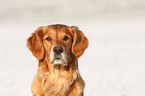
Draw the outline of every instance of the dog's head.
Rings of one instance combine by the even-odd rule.
[[[36,31],[32,33],[32,36],[28,38],[28,40],[27,45],[32,53],[38,60],[42,60],[45,58],[47,58],[49,60],[49,64],[56,65],[56,64],[60,64],[64,66],[68,66],[67,65],[71,60],[73,58],[77,59],[78,58],[82,55],[84,51],[87,47],[88,45],[88,41],[86,37],[84,35],[78,28],[73,26],[69,27],[65,25],[62,25],[58,24],[56,25],[52,25],[45,27],[39,27]]]

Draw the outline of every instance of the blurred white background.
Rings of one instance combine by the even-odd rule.
[[[58,23],[62,24],[78,26],[84,33],[89,40],[89,48],[85,52],[83,56],[79,60],[79,68],[82,76],[86,83],[85,92],[85,96],[145,96],[145,0],[1,0],[0,7],[0,33],[1,31],[0,43],[0,96],[32,96],[31,90],[31,86],[33,79],[37,72],[38,62],[28,49],[26,45],[27,39],[30,35],[37,27],[42,26],[46,26],[50,24],[54,24]]]

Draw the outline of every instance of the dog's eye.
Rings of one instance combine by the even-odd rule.
[[[50,41],[53,40],[49,37],[47,37],[46,40]]]
[[[65,40],[65,41],[69,39],[68,35],[67,37],[66,35],[63,40]]]

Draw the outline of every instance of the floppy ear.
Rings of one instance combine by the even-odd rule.
[[[78,28],[79,27],[72,26],[69,28],[72,34],[73,38],[72,49],[72,53],[76,56],[74,57],[78,58],[83,54],[85,49],[87,48],[88,44],[88,40],[84,35]]]
[[[32,36],[28,38],[27,45],[29,49],[35,57],[39,60],[43,59],[44,55],[44,50],[42,42],[42,37],[46,28],[44,27],[39,27],[39,29],[38,27],[36,31],[32,33]]]

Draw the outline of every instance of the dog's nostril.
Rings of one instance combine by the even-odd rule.
[[[63,49],[61,48],[60,47],[59,52],[63,52]]]
[[[56,54],[61,54],[63,52],[63,48],[59,46],[55,46],[53,49],[53,52]]]
[[[55,52],[57,52],[57,49],[52,50]]]

